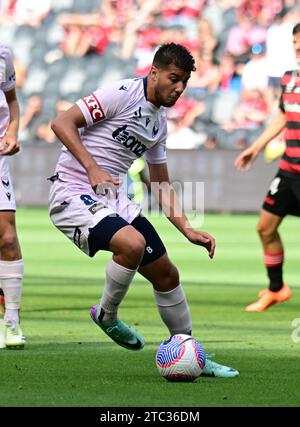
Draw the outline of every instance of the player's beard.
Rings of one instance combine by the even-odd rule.
[[[160,105],[164,106],[165,107],[171,107],[175,104],[178,99],[178,96],[176,99],[172,99],[170,95],[166,96],[167,97],[162,97],[161,94],[161,90],[160,92],[158,88],[155,92],[156,98]]]

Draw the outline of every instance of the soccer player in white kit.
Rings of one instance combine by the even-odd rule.
[[[15,73],[11,54],[8,48],[0,43],[0,181],[0,286],[1,290],[0,297],[0,302],[4,312],[4,318],[1,330],[1,342],[0,347],[5,348],[23,348],[25,343],[25,338],[20,327],[19,320],[19,314],[21,298],[24,267],[16,230],[15,217],[16,205],[9,170],[8,157],[18,152],[20,148],[17,140],[18,136],[19,120],[19,107],[15,89]]]
[[[141,208],[130,200],[122,183],[132,162],[143,155],[148,164],[151,183],[161,183],[161,190],[157,191],[161,206],[168,218],[188,240],[207,249],[210,257],[214,257],[215,241],[208,233],[194,230],[181,210],[169,180],[165,146],[167,134],[165,108],[174,105],[186,86],[191,74],[195,69],[193,57],[183,46],[171,43],[161,46],[156,52],[150,74],[143,79],[129,79],[110,83],[78,101],[69,110],[58,115],[52,122],[52,129],[64,145],[52,181],[49,207],[50,217],[54,224],[87,255],[92,256],[99,250],[111,251],[113,255],[106,268],[106,280],[100,303],[91,308],[91,316],[95,323],[114,341],[127,349],[138,350],[144,347],[144,339],[139,333],[118,318],[118,309],[137,271],[152,283],[156,303],[161,317],[171,334],[191,334],[192,326],[190,311],[176,268],[169,259],[164,244],[151,224],[141,213]],[[207,359],[204,374],[213,376],[232,377],[238,375],[238,371]]]

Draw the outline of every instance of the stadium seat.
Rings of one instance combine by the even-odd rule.
[[[42,68],[33,68],[31,72],[28,75],[24,85],[23,92],[28,96],[32,94],[33,93],[41,93],[43,90],[45,86],[48,76],[47,70]]]
[[[99,8],[99,0],[84,0],[86,1],[78,0],[74,0],[72,11],[72,13],[82,13],[86,14],[91,13],[96,9]]]
[[[51,0],[51,8],[53,12],[57,13],[61,13],[65,11],[70,13],[73,6],[74,0]]]
[[[31,49],[33,45],[34,39],[28,35],[23,34],[25,35],[22,36],[20,35],[14,39],[13,46],[14,56],[17,58],[26,66],[28,65],[31,59]]]
[[[50,24],[47,30],[46,39],[47,43],[49,46],[53,46],[58,44],[63,40],[64,34],[63,28],[55,21]]]
[[[62,79],[59,86],[60,93],[63,97],[69,94],[69,93],[78,92],[81,90],[83,82],[85,78],[84,72],[83,70],[75,69],[69,69]]]

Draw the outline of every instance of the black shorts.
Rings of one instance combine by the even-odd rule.
[[[282,217],[289,215],[300,216],[300,176],[286,176],[285,173],[279,170],[271,183],[269,190],[265,198],[262,208],[267,211],[277,216]]]
[[[155,229],[149,221],[145,217],[141,215],[137,217],[129,224],[124,219],[117,215],[112,215],[106,217],[97,224],[94,228],[90,229],[89,239],[88,237],[89,245],[89,253],[92,258],[99,250],[108,251],[110,240],[117,231],[126,226],[129,225],[133,226],[136,230],[142,234],[145,239],[146,243],[144,255],[140,265],[143,266],[152,262],[159,258],[166,253],[166,249],[163,243]]]

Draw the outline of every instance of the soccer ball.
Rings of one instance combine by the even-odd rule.
[[[161,343],[156,354],[156,364],[160,374],[169,381],[185,382],[189,382],[193,381],[200,376],[204,368],[206,359],[205,352],[200,343],[190,335],[180,334],[172,336],[167,340]]]

